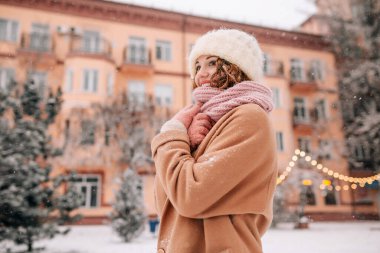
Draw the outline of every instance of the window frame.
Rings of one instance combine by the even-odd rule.
[[[127,63],[140,64],[148,64],[149,62],[147,46],[147,42],[145,38],[142,37],[132,36],[128,38],[128,41],[126,53],[126,59]]]
[[[156,84],[154,88],[154,93],[155,103],[159,106],[166,107],[170,107],[173,105],[174,99],[174,95],[173,86],[170,84]],[[158,102],[157,99],[160,99],[161,102]],[[168,102],[167,100],[169,97],[170,101]],[[159,89],[159,88],[161,88],[160,92]]]
[[[301,59],[297,58],[292,58],[290,62],[291,69],[290,73],[290,77],[292,81],[301,81],[301,82],[305,81],[305,74],[304,67],[304,63]]]
[[[5,92],[9,91],[9,87],[11,81],[15,79],[15,70],[14,68],[6,67],[1,67],[0,65],[0,90]]]
[[[136,102],[137,105],[141,105],[145,103],[146,91],[146,85],[144,81],[140,80],[131,80],[127,81],[127,96],[131,101]]]
[[[75,187],[80,194],[83,194],[82,190],[82,186],[86,188],[86,195],[83,200],[84,202],[85,203],[80,206],[83,208],[89,208],[87,209],[97,208],[101,207],[101,185],[102,187],[101,181],[102,177],[98,174],[80,174],[76,175],[76,180],[80,179],[81,177],[81,181],[76,181],[73,183]],[[92,189],[93,185],[97,187],[96,196],[96,204],[92,206],[92,193],[93,193]],[[98,182],[88,182],[89,177],[90,178],[96,178]]]
[[[72,92],[74,88],[74,73],[73,69],[69,68],[66,70],[65,79],[65,91],[68,92]]]
[[[19,22],[16,20],[8,19],[4,18],[0,18],[0,26],[3,21],[5,33],[0,33],[0,41],[15,42],[17,42],[19,34]],[[1,36],[4,34],[4,37]]]
[[[89,68],[85,68],[82,72],[83,77],[82,78],[82,90],[83,92],[92,93],[97,93],[98,89],[99,77],[99,72],[97,69]]]
[[[282,131],[276,131],[276,141],[277,151],[282,152],[285,150],[284,141],[284,135]]]
[[[307,109],[307,102],[306,98],[302,97],[294,97],[293,100],[293,104],[294,110],[293,114],[294,120],[298,123],[310,122],[309,121],[309,113]]]
[[[169,62],[172,61],[172,43],[171,41],[163,40],[157,40],[156,43],[156,59],[161,61],[165,61]]]

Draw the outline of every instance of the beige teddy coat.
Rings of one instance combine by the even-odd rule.
[[[268,228],[272,219],[272,206],[277,174],[275,142],[273,130],[267,113],[256,104],[246,104],[233,109],[221,118],[213,127],[194,153],[190,154],[189,138],[186,132],[176,130],[172,130],[158,134],[153,138],[151,147],[156,169],[155,188],[156,206],[161,221],[158,242],[158,253],[262,253],[261,237]]]

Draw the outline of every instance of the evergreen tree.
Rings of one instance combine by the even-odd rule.
[[[348,158],[351,169],[356,169],[373,171],[380,170],[380,49],[380,2],[377,0],[356,0],[349,3],[352,11],[351,15],[344,15],[341,7],[330,3],[329,10],[330,15],[326,20],[331,31],[326,36],[327,40],[331,43],[333,51],[336,53],[338,72],[340,96],[344,121],[344,127],[349,151]]]
[[[50,94],[46,102],[39,95],[38,88],[31,80],[24,84],[23,90],[19,88],[15,82],[11,82],[5,90],[0,91],[0,228],[0,241],[11,240],[17,244],[26,245],[28,252],[32,252],[35,241],[44,238],[51,238],[58,234],[65,234],[69,230],[58,226],[68,222],[76,221],[80,216],[72,216],[70,212],[80,206],[80,197],[69,184],[65,194],[57,194],[63,183],[68,183],[73,179],[73,175],[59,175],[53,178],[51,174],[52,168],[48,161],[60,152],[51,146],[51,141],[48,135],[48,128],[53,122],[60,109],[61,102],[61,94],[59,90],[56,95]]]
[[[124,241],[129,242],[140,235],[143,231],[145,227],[146,221],[146,216],[144,210],[144,203],[142,191],[142,181],[140,176],[132,169],[125,170],[125,172],[121,180],[120,185],[120,189],[117,193],[115,203],[113,206],[113,211],[111,215],[112,221],[112,227]]]

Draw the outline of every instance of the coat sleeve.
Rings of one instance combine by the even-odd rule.
[[[274,139],[268,116],[262,109],[257,106],[246,110],[236,110],[223,124],[218,130],[215,138],[211,140],[206,152],[195,161],[190,152],[189,141],[187,134],[179,131],[170,131],[157,135],[152,142],[152,152],[156,168],[156,176],[169,200],[180,215],[191,218],[206,218],[221,215],[251,213],[262,213],[272,200],[270,194],[270,188],[274,188],[276,173]]]

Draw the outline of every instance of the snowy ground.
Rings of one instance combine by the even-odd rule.
[[[324,222],[322,223],[312,223],[309,230],[294,230],[292,224],[280,224],[279,228],[269,230],[263,239],[264,253],[359,253],[380,253],[380,222],[345,222],[341,223],[333,222]],[[147,231],[139,238],[132,243],[123,243],[111,230],[109,226],[73,226],[71,232],[66,236],[59,236],[52,240],[40,242],[37,246],[46,246],[45,253],[152,253],[156,252],[155,248],[156,242],[156,237]],[[0,247],[0,252],[6,252],[6,245],[2,244]]]

